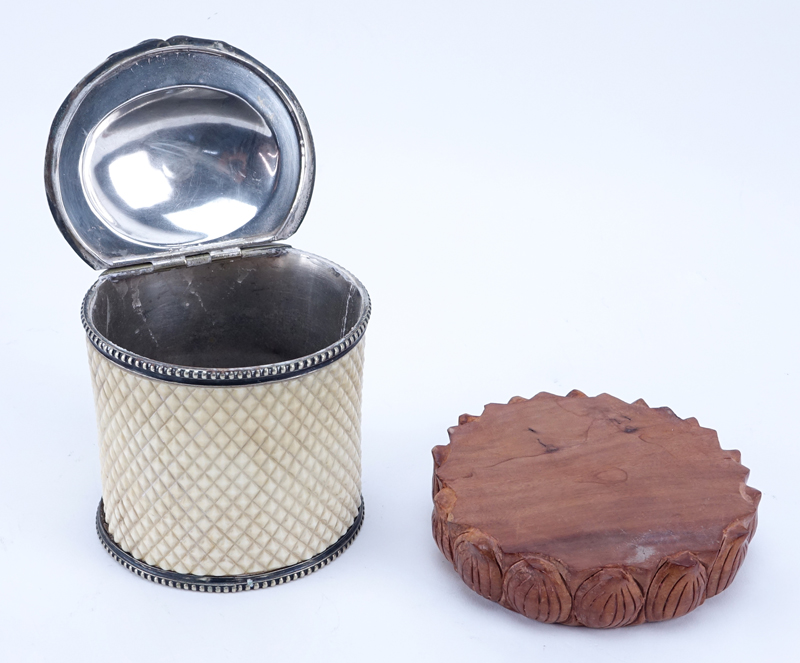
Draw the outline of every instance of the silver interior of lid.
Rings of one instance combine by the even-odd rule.
[[[223,91],[193,86],[180,86],[153,91],[127,102],[104,118],[87,136],[81,157],[80,182],[92,210],[108,229],[122,239],[153,247],[189,244],[219,239],[240,229],[266,210],[277,184],[281,152],[273,134],[263,117],[239,97]]]
[[[338,344],[366,322],[369,312],[369,296],[361,283],[346,271],[323,258],[286,247],[268,250],[264,255],[219,260],[188,268],[178,268],[146,273],[105,276],[95,284],[86,297],[84,315],[90,329],[115,348],[144,362],[150,360],[164,364],[200,368],[209,370],[261,366],[310,358]]]
[[[55,118],[48,150],[46,176],[51,207],[62,230],[78,253],[96,268],[120,266],[235,247],[244,248],[290,237],[299,225],[307,207],[313,186],[314,160],[310,133],[304,115],[292,94],[277,76],[248,56],[224,44],[181,38],[162,42],[150,42],[112,57],[77,86]]]

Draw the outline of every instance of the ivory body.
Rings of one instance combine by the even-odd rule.
[[[244,386],[192,386],[149,378],[129,371],[107,359],[89,343],[89,355],[97,412],[103,497],[108,530],[118,545],[136,558],[161,569],[197,575],[227,576],[271,571],[309,559],[337,541],[355,520],[361,500],[360,422],[363,357],[363,340],[335,362],[296,378]]]

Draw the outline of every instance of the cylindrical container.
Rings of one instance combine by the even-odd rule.
[[[308,124],[294,96],[277,76],[249,56],[225,44],[182,37],[149,42],[112,56],[78,85],[60,109],[51,132],[46,163],[47,196],[58,225],[74,249],[94,268],[107,268],[85,297],[82,311],[97,409],[103,498],[97,513],[98,533],[107,550],[126,567],[151,580],[196,591],[237,591],[278,584],[314,571],[339,555],[357,533],[364,515],[360,491],[360,432],[363,338],[370,312],[369,295],[356,277],[327,260],[275,242],[293,235],[306,211],[313,186],[314,154]]]

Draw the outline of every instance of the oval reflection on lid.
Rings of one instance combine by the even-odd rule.
[[[268,204],[277,184],[281,153],[273,132],[262,116],[240,97],[221,90],[197,86],[175,86],[149,92],[124,103],[106,116],[87,136],[79,167],[82,188],[93,211],[112,232],[131,241],[149,246],[180,245],[223,237],[246,225]]]

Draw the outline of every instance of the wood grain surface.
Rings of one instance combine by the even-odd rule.
[[[433,531],[435,542],[468,586],[483,596],[537,621],[605,628],[665,620],[684,615],[730,585],[743,560],[755,530],[760,492],[745,484],[749,470],[741,465],[739,451],[722,451],[715,431],[701,427],[695,419],[680,420],[669,408],[651,408],[641,400],[629,404],[606,394],[591,398],[575,390],[564,398],[543,392],[530,399],[516,397],[506,404],[488,404],[481,416],[461,415],[458,426],[449,429],[450,444],[434,447],[434,498]]]

